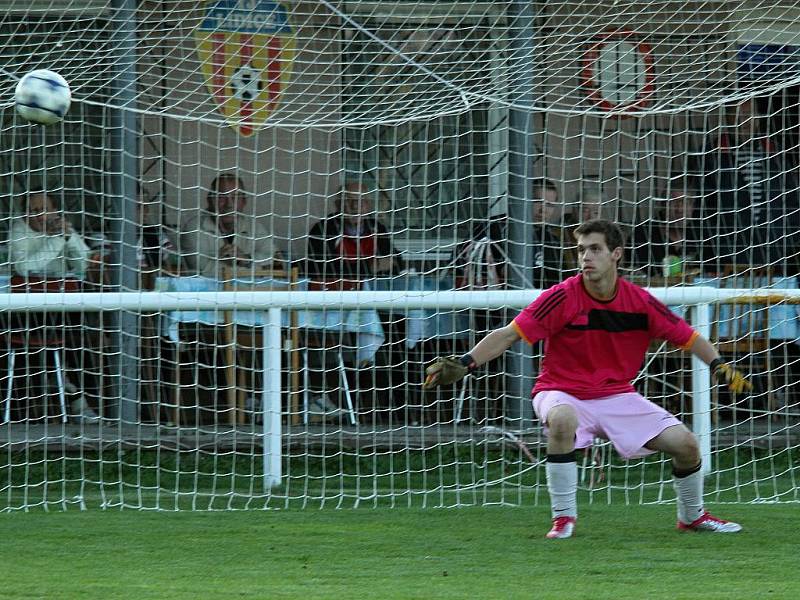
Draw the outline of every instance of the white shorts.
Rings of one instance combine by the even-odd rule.
[[[581,400],[561,391],[544,391],[536,394],[533,400],[533,408],[539,419],[546,425],[548,410],[559,405],[569,405],[575,409],[578,417],[578,427],[576,433],[575,447],[579,449],[591,446],[593,439],[597,437],[611,441],[618,453],[626,459],[640,457],[655,452],[643,446],[669,427],[682,424],[677,418],[664,409],[634,392],[613,395],[591,400]]]

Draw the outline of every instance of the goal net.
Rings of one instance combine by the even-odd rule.
[[[543,470],[544,435],[528,401],[542,347],[515,347],[459,386],[423,391],[424,366],[436,356],[466,353],[488,330],[507,324],[521,307],[517,292],[540,290],[577,271],[571,231],[582,220],[601,216],[621,222],[628,237],[623,275],[645,287],[771,290],[770,296],[712,303],[709,336],[754,381],[753,393],[735,396],[714,388],[706,409],[697,400],[708,386],[683,352],[654,344],[636,381],[637,389],[696,428],[710,422],[707,501],[798,501],[798,319],[792,291],[798,287],[798,97],[800,86],[800,5],[793,2],[450,1],[85,0],[0,0],[0,221],[0,335],[0,510],[125,506],[146,509],[219,509],[305,506],[440,506],[537,503],[546,498]],[[583,457],[580,486],[597,502],[673,502],[669,464],[659,455],[625,463],[600,439]],[[45,127],[28,124],[14,112],[13,89],[19,77],[38,67],[58,71],[70,84],[74,101],[63,122]],[[394,302],[352,301],[350,292],[391,294]],[[454,291],[472,292],[475,304],[457,300]],[[689,319],[688,303],[669,307]]]

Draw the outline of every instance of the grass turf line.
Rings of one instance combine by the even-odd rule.
[[[544,540],[550,517],[547,508],[476,507],[459,509],[345,510],[156,513],[132,511],[38,512],[0,515],[3,537],[0,560],[6,575],[0,589],[1,598],[129,598],[162,600],[208,598],[568,598],[572,599],[671,598],[800,598],[800,580],[796,575],[796,530],[786,525],[795,519],[796,505],[726,505],[711,508],[721,517],[741,521],[746,531],[733,535],[681,533],[674,530],[674,506],[582,506],[576,537],[570,540]]]

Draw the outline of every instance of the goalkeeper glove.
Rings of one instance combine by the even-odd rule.
[[[732,393],[738,393],[752,390],[752,385],[741,372],[721,360],[718,358],[711,362],[710,366],[713,376],[719,383],[726,384]]]
[[[459,358],[455,356],[436,358],[426,369],[426,378],[423,384],[423,389],[429,389],[439,385],[450,385],[462,379],[477,367],[471,355],[467,354]]]

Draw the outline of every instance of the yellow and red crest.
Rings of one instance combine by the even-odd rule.
[[[280,2],[261,0],[212,0],[206,3],[202,23],[195,31],[195,39],[203,73],[211,95],[226,120],[243,135],[248,136],[265,123],[277,107],[282,93],[289,80],[294,53],[294,33],[289,22],[286,7]]]

